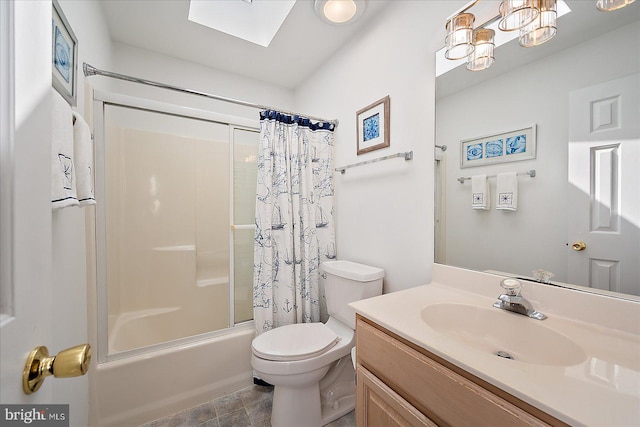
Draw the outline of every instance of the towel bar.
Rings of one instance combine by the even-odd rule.
[[[403,152],[374,159],[364,161],[344,166],[336,168],[335,171],[344,174],[346,169],[359,166],[373,163],[394,158],[397,158],[401,157],[405,159],[405,160],[409,160],[413,159],[413,151],[409,151],[407,152]]]
[[[528,170],[530,171],[516,173],[519,176],[527,175],[533,178],[536,176],[536,170]],[[471,177],[459,177],[457,180],[462,184],[463,182],[467,180],[471,180]],[[487,175],[487,178],[494,178],[498,176],[494,174],[495,175]]]

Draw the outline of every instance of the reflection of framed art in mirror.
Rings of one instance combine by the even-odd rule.
[[[498,133],[462,140],[460,143],[461,150],[460,154],[460,167],[464,168],[483,165],[516,161],[534,159],[536,156],[536,124],[505,132]]]

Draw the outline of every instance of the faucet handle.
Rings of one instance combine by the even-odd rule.
[[[520,281],[516,279],[512,278],[505,278],[500,282],[500,286],[506,291],[507,295],[512,296],[519,296],[522,285]]]

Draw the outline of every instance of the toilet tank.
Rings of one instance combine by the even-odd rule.
[[[328,314],[355,330],[355,311],[347,305],[352,302],[382,294],[382,285],[384,274],[383,269],[344,260],[328,261],[321,264],[321,270],[326,273],[325,292]]]

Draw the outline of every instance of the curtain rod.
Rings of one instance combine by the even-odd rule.
[[[83,72],[86,77],[96,75],[103,76],[156,87],[195,95],[248,107],[256,108],[264,110],[275,110],[287,114],[301,116],[312,120],[331,123],[337,126],[339,120],[329,120],[279,109],[254,103],[212,94],[204,92],[172,85],[139,78],[99,69],[83,62]]]

